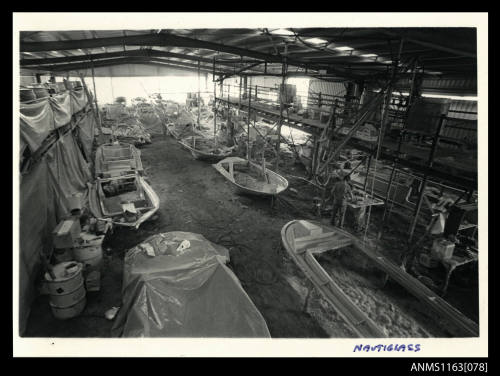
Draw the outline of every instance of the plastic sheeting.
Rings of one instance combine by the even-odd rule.
[[[50,105],[51,105],[54,116],[55,127],[58,128],[64,126],[70,122],[72,117],[71,106],[71,98],[69,92],[66,92],[49,98]]]
[[[72,90],[70,91],[71,101],[71,113],[74,114],[79,111],[83,109],[87,103],[87,98],[83,89],[79,89],[81,90]]]
[[[29,313],[31,303],[35,295],[35,288],[34,284],[39,270],[40,252],[49,252],[52,247],[52,240],[51,233],[60,219],[67,215],[69,210],[68,196],[77,192],[86,194],[86,182],[91,179],[91,173],[75,140],[71,131],[57,140],[40,161],[34,165],[28,174],[24,175],[20,185],[20,220],[19,224],[20,236],[20,258],[19,323],[20,333],[23,334]]]
[[[20,111],[20,126],[21,140],[27,144],[32,152],[33,151],[37,150],[51,131],[55,129],[54,115],[51,107],[49,101],[41,101],[43,102],[28,104],[21,104]]]
[[[90,160],[93,146],[94,137],[97,132],[96,122],[94,117],[92,114],[88,114],[78,123],[79,131],[79,140],[83,147],[87,160]]]
[[[229,259],[229,254],[226,248],[210,242],[201,235],[187,232],[170,232],[155,235],[128,251],[124,259],[123,296],[123,304],[116,318],[112,331],[113,336],[135,337],[270,337],[270,333],[262,316],[242,287],[236,276],[225,264]],[[183,240],[190,241],[190,247],[182,252],[175,251]]]
[[[62,93],[38,102],[29,104],[21,104],[20,109],[20,130],[22,143],[26,143],[32,152],[36,151],[51,131],[66,125],[70,122],[73,115],[83,109],[88,102],[84,90],[73,90],[73,91]]]

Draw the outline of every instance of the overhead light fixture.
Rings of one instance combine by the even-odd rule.
[[[287,29],[277,29],[270,31],[271,34],[280,35],[286,35],[291,36],[295,35],[295,33]]]
[[[364,54],[360,55],[359,56],[367,58],[371,57],[375,57],[379,56],[377,54],[369,53],[368,54]]]
[[[333,48],[339,51],[349,51],[354,50],[354,48],[346,46],[342,46],[338,47],[335,47]]]
[[[313,37],[315,38],[310,38],[303,40],[306,42],[313,44],[321,44],[328,43],[328,41],[324,39],[320,38]]]

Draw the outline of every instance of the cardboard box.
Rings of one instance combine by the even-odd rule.
[[[449,241],[443,238],[439,239],[436,239],[433,243],[431,254],[436,258],[442,260],[446,260],[450,259],[453,255],[454,250],[455,246],[455,243]]]
[[[53,244],[54,248],[74,248],[74,241],[79,237],[81,232],[81,228],[79,218],[75,217],[70,217],[63,220],[57,225],[52,234],[53,236]]]

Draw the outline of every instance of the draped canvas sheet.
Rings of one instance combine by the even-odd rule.
[[[71,103],[71,97],[69,92],[65,92],[49,98],[49,101],[53,111],[54,115],[55,129],[66,125],[71,121],[72,114]]]
[[[56,220],[54,191],[50,180],[46,161],[42,160],[24,177],[20,186],[20,200],[19,243],[20,247],[19,260],[19,330],[21,335],[24,331],[29,314],[31,304],[35,297],[35,282],[39,269],[41,251],[48,252],[51,242],[51,232],[57,224]]]
[[[70,91],[71,101],[71,113],[74,114],[84,108],[88,101],[84,90],[82,89],[80,90],[72,90]]]
[[[26,143],[32,152],[36,151],[50,132],[57,128],[67,125],[71,120],[72,115],[83,109],[87,103],[87,99],[84,90],[73,90],[73,91],[62,93],[36,103],[26,104],[21,104],[20,109],[20,122],[21,144]]]
[[[83,120],[82,119],[78,125],[79,129],[79,139],[84,149],[85,155],[87,158],[87,160],[90,160],[92,148],[94,137],[97,132],[96,122],[94,117],[92,113],[88,113]]]
[[[68,196],[76,192],[83,193],[86,197],[86,183],[91,179],[91,173],[73,136],[71,131],[59,139],[55,144],[27,175],[23,176],[20,187],[20,275],[20,293],[19,315],[20,333],[22,334],[25,328],[31,304],[35,295],[35,288],[34,284],[39,271],[40,259],[39,255],[42,250],[50,251],[52,244],[51,234],[58,222],[69,213],[69,207]]]
[[[20,125],[21,141],[27,143],[31,151],[36,151],[51,131],[55,129],[54,114],[49,101],[41,101],[43,102],[28,104],[21,104],[20,111]]]
[[[122,296],[123,304],[116,318],[112,331],[113,336],[135,337],[271,337],[264,319],[242,287],[236,276],[225,264],[229,259],[228,250],[207,240],[201,235],[193,233],[176,231],[154,235],[127,252],[124,261],[123,292]],[[183,252],[176,252],[177,247],[184,240],[190,241],[190,247]],[[148,254],[147,247],[154,252],[154,256]]]
[[[58,197],[58,206],[62,208],[67,213],[66,209],[68,204],[66,197],[79,192],[83,192],[86,188],[86,183],[91,180],[91,171],[75,141],[71,132],[69,132],[64,136],[58,140],[48,153],[46,157],[48,162],[49,172],[61,193]]]

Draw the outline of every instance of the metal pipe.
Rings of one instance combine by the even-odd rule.
[[[363,190],[366,191],[366,189],[368,181],[369,172],[371,163],[372,155],[371,153],[368,158],[368,161],[366,171],[366,175],[364,183]],[[374,179],[374,177],[371,178]]]

